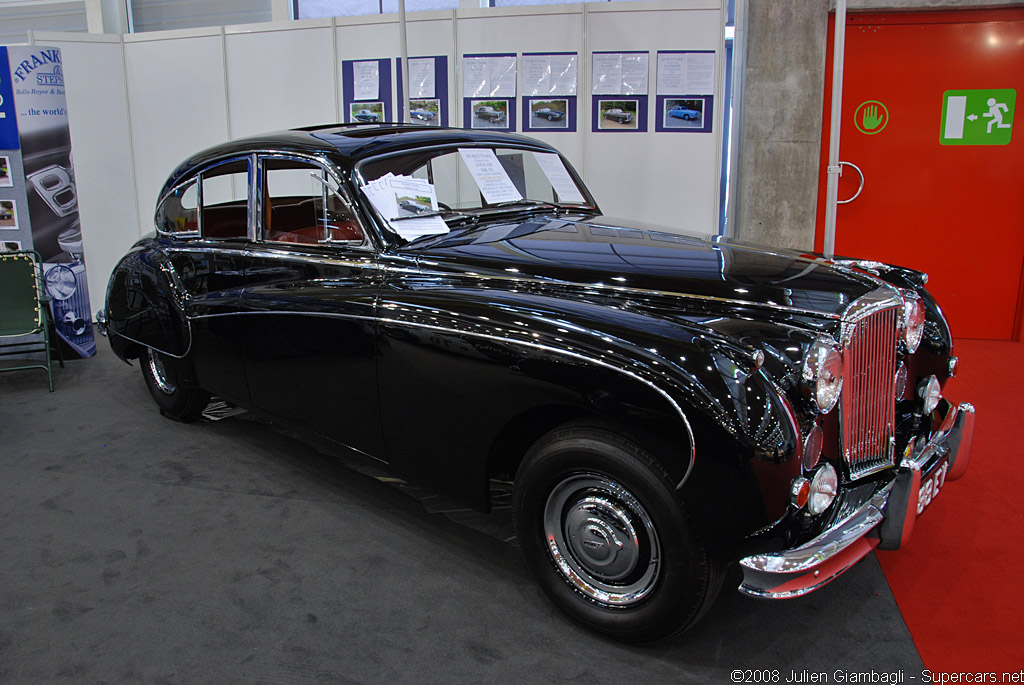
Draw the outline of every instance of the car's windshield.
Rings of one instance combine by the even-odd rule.
[[[407,240],[447,232],[455,223],[480,219],[489,215],[510,212],[595,207],[587,190],[577,181],[559,154],[540,150],[476,146],[421,149],[367,160],[358,167],[363,184],[361,189],[391,230]]]
[[[368,160],[359,167],[363,181],[368,184],[389,175],[410,177],[424,181],[432,186],[439,208],[464,211],[485,210],[499,206],[509,206],[510,201],[523,200],[525,204],[538,202],[577,207],[593,205],[588,192],[576,182],[560,156],[554,153],[512,148],[466,147],[422,150]]]

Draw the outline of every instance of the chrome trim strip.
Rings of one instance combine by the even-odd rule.
[[[470,279],[484,279],[519,282],[529,284],[571,286],[583,289],[595,289],[624,294],[669,296],[688,300],[713,302],[747,307],[755,309],[766,309],[840,321],[842,315],[800,308],[705,295],[608,285],[603,283],[587,284],[572,281],[556,280],[546,280],[537,278],[474,273],[472,276],[464,272],[441,272],[387,266],[388,272],[409,273],[426,277],[443,277],[447,278],[460,277]]]
[[[511,343],[569,357],[597,365],[622,374],[642,383],[661,395],[672,407],[682,420],[686,428],[691,447],[687,469],[676,487],[677,490],[685,484],[694,467],[695,461],[695,439],[691,424],[679,404],[666,392],[650,381],[631,372],[604,361],[544,344],[510,338],[505,338],[488,334],[455,329],[434,325],[389,318],[330,312],[293,312],[271,311],[253,311],[219,314],[210,314],[188,317],[190,321],[199,319],[246,315],[285,315],[312,316],[328,318],[339,318],[370,321],[381,323],[415,327],[443,332],[469,336],[501,343]]]
[[[894,483],[890,482],[876,493],[849,516],[810,541],[799,547],[774,553],[753,555],[740,560],[744,573],[744,579],[739,588],[740,592],[757,597],[779,599],[804,595],[820,587],[833,579],[864,555],[851,547],[883,520],[883,510]],[[820,573],[828,563],[839,561],[848,550],[857,558],[848,558],[849,563],[826,574]],[[871,548],[863,549],[865,554]]]

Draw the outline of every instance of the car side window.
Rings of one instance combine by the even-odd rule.
[[[160,204],[157,210],[155,220],[157,229],[162,233],[169,234],[195,233],[199,230],[198,215],[198,184],[196,179],[192,179],[173,190]]]
[[[246,158],[225,163],[203,171],[200,176],[202,185],[201,202],[201,230],[203,237],[221,239],[244,238],[248,237],[249,216],[248,209],[249,160]]]
[[[363,243],[363,231],[345,203],[328,188],[324,170],[316,164],[284,158],[265,158],[263,164],[265,182],[263,214],[263,235],[267,241],[302,244],[316,244],[326,242]]]

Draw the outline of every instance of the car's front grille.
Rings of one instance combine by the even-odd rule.
[[[893,297],[876,297],[851,308],[855,313],[844,318],[843,331],[844,357],[844,381],[841,404],[841,427],[843,456],[849,466],[851,478],[859,478],[894,465],[895,408],[895,380],[897,368],[897,329],[901,302]]]

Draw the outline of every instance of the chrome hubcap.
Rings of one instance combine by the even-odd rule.
[[[656,584],[660,567],[660,553],[657,535],[650,517],[636,499],[625,488],[605,476],[596,474],[577,474],[566,478],[554,488],[548,498],[544,513],[544,533],[549,551],[560,573],[570,585],[596,602],[616,606],[626,606],[642,600]]]
[[[150,348],[148,351],[148,363],[150,372],[158,388],[164,393],[170,395],[175,392],[176,387],[169,379],[163,362],[159,354]]]

